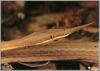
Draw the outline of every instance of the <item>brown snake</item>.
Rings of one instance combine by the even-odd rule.
[[[81,29],[90,25],[94,23],[95,22],[91,22],[91,23],[76,27],[67,29],[52,29],[41,32],[39,32],[33,33],[20,39],[19,39],[8,41],[1,42],[1,47],[2,45],[1,51],[4,51],[13,49],[20,48],[26,46],[37,45],[41,44],[54,40],[65,37],[72,33]]]

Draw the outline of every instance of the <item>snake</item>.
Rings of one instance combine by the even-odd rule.
[[[22,38],[8,41],[5,41],[1,42],[1,51],[5,51],[14,49],[21,48],[25,46],[37,45],[42,44],[55,40],[66,37],[67,36],[73,33],[74,32],[79,30],[90,25],[94,23],[94,20],[93,22],[86,24],[78,26],[73,28],[63,29],[51,29],[40,32],[38,32],[32,33]]]

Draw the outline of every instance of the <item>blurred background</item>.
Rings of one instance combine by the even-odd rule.
[[[21,38],[31,33],[38,32],[39,32],[50,29],[55,28],[62,28],[66,29],[68,28],[77,26],[92,22],[92,21],[96,21],[95,22],[94,24],[90,26],[92,28],[85,28],[82,30],[76,32],[67,37],[66,39],[74,40],[79,39],[83,37],[86,37],[90,39],[88,40],[95,42],[99,40],[99,30],[98,32],[99,24],[99,8],[98,1],[1,1],[1,37],[2,41],[6,41],[16,39]],[[16,63],[12,64],[15,70],[16,69],[58,69],[62,70],[67,69],[71,70],[80,69],[80,62],[74,61],[60,61],[56,62],[51,62],[50,64],[43,67],[37,67],[33,68],[29,67]],[[63,17],[60,16],[63,15]],[[56,20],[58,21],[55,21]]]

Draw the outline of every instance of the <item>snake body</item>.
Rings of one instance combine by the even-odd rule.
[[[54,40],[62,38],[67,36],[74,32],[79,30],[90,25],[94,23],[95,22],[90,22],[92,23],[87,24],[72,28],[66,29],[52,29],[41,32],[39,32],[33,33],[20,39],[16,39],[14,40],[1,42],[1,47],[2,45],[1,51],[11,50],[12,49],[21,48],[25,46],[37,45],[41,44]]]

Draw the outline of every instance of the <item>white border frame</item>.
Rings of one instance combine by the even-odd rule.
[[[80,1],[80,0],[0,0],[0,22],[1,22],[1,1]],[[89,70],[52,70],[52,71],[89,71]],[[98,58],[99,58],[99,71],[100,71],[100,44],[98,44],[99,45],[98,51],[99,50]],[[99,12],[100,12],[100,1],[99,0],[82,0],[82,1],[99,1]],[[33,70],[12,70],[12,71],[33,71]],[[51,70],[35,70],[35,71],[51,71]],[[1,23],[0,23],[0,34],[1,34]],[[99,22],[99,31],[100,31],[100,22]],[[99,33],[99,42],[100,42],[100,33]],[[0,42],[1,42],[1,35],[0,35]],[[1,58],[1,52],[0,52],[0,58]],[[100,19],[100,14],[99,14],[99,19]],[[1,68],[1,64],[0,64],[0,68]],[[0,61],[0,63],[2,62]],[[1,43],[0,43],[1,44]],[[1,59],[0,59],[1,60]],[[11,71],[11,70],[10,71]]]

